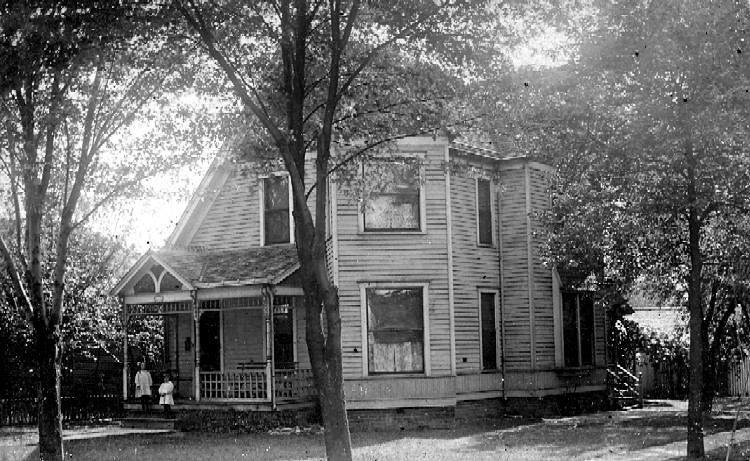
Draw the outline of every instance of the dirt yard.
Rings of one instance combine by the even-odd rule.
[[[564,418],[542,419],[509,418],[478,422],[459,422],[453,429],[437,430],[353,433],[352,437],[355,460],[380,461],[419,460],[524,460],[645,460],[684,459],[686,431],[685,402],[652,402],[644,409],[593,414]],[[165,461],[211,460],[318,460],[324,457],[323,437],[319,434],[296,433],[283,435],[259,434],[153,433],[121,435],[107,434],[107,429],[94,428],[66,432],[66,450],[71,460],[98,460],[139,461],[146,459]],[[727,445],[734,422],[734,410],[738,405],[723,403],[705,424],[707,454],[711,460],[724,460]],[[22,461],[39,459],[34,432],[13,433],[0,431],[0,461]],[[750,458],[750,402],[743,402],[739,406],[743,410],[738,421],[738,442],[733,446],[731,460],[745,460]]]

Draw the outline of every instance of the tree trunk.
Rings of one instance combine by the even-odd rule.
[[[324,251],[314,251],[312,247],[304,244],[306,240],[302,238],[297,243],[306,302],[306,339],[321,411],[322,420],[325,430],[325,442],[327,459],[331,461],[352,461],[351,441],[343,387],[343,373],[341,339],[341,324],[338,293],[328,277]],[[306,234],[305,229],[298,228],[298,236]],[[325,321],[327,332],[323,332],[321,320]]]
[[[350,433],[345,405],[345,398],[343,390],[342,360],[329,360],[318,389],[322,391],[319,398],[321,414],[325,429],[325,442],[327,457],[329,461],[351,461],[352,457]]]
[[[352,457],[350,435],[343,386],[343,371],[341,355],[341,340],[340,319],[337,325],[332,325],[330,321],[326,321],[327,327],[327,335],[323,335],[320,320],[321,309],[315,307],[323,305],[321,301],[323,297],[317,289],[310,292],[305,291],[308,302],[307,311],[307,343],[320,406],[323,425],[325,429],[325,442],[327,459],[331,461],[351,461]],[[333,295],[335,302],[328,301],[325,305],[325,318],[339,317],[338,302],[338,295]],[[312,300],[310,294],[317,294]]]
[[[697,198],[695,173],[696,159],[692,147],[689,143],[686,150],[687,170],[687,197],[689,206],[688,213],[690,269],[688,279],[688,292],[690,344],[689,354],[690,368],[688,398],[688,425],[687,457],[700,458],[705,457],[703,429],[703,323],[701,274],[702,270],[702,260],[700,244],[701,224],[696,205]]]
[[[40,460],[45,461],[58,461],[64,459],[64,453],[62,433],[61,392],[60,374],[61,368],[60,333],[59,325],[47,326],[43,319],[36,317],[34,324],[34,335],[38,380],[38,424]]]

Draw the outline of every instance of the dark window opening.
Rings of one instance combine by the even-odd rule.
[[[279,312],[275,312],[273,316],[274,326],[274,365],[276,369],[295,369],[294,356],[294,337],[293,314],[292,310],[288,308],[283,308]]]
[[[481,179],[477,179],[477,209],[478,231],[478,240],[480,244],[487,245],[492,245],[493,241],[492,222],[491,195],[491,184],[489,180]]]
[[[594,364],[594,310],[593,299],[588,296],[583,296],[577,293],[563,293],[562,300],[563,336],[564,366],[569,367],[589,366]]]
[[[495,293],[481,293],[481,332],[482,354],[482,369],[489,370],[493,370],[497,369],[497,345],[496,336],[497,330],[496,326],[495,303]]]
[[[200,321],[200,367],[201,371],[220,371],[221,367],[221,344],[220,313],[217,311],[206,311],[201,314]]]

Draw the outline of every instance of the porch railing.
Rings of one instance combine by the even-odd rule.
[[[232,370],[221,372],[200,372],[200,385],[201,399],[210,400],[223,400],[244,401],[267,402],[271,400],[268,387],[267,368],[259,368],[250,370]],[[275,370],[274,377],[275,396],[277,401],[306,400],[316,395],[313,379],[312,370],[296,368]]]
[[[641,409],[643,406],[643,396],[642,373],[638,373],[638,377],[619,364],[616,364],[609,367],[607,371],[608,377],[608,385],[611,395],[615,400],[623,402],[628,401],[637,404]]]
[[[231,371],[217,372],[200,372],[201,399],[268,401],[268,385],[265,368],[256,370]]]
[[[277,400],[281,401],[290,400],[304,400],[309,399],[316,395],[316,391],[314,385],[312,370],[308,369],[277,369],[275,372],[275,393]]]

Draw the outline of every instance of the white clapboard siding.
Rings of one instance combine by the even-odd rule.
[[[194,355],[195,339],[193,336],[193,316],[189,313],[176,314],[177,319],[176,338],[177,347],[176,350],[177,357],[176,361],[177,369],[177,392],[179,396],[185,397],[193,395],[194,391],[192,382],[194,374]],[[190,347],[186,349],[185,344],[189,337]]]
[[[345,378],[363,377],[363,354],[367,354],[366,346],[362,340],[362,311],[359,286],[363,282],[396,282],[406,286],[414,283],[428,282],[430,350],[429,355],[432,375],[449,374],[451,369],[450,327],[448,293],[445,188],[445,176],[442,164],[444,157],[443,146],[411,146],[414,151],[425,152],[425,233],[359,233],[359,208],[357,200],[347,196],[340,190],[337,199],[337,225],[340,305],[341,306],[343,363]]]
[[[526,182],[523,167],[502,170],[501,179],[499,228],[501,243],[501,253],[503,262],[502,287],[502,295],[505,331],[504,335],[506,369],[527,369],[531,367],[531,340],[529,320],[529,282],[526,197]]]
[[[252,169],[239,171],[235,168],[230,174],[218,195],[212,203],[203,220],[199,223],[197,232],[186,246],[201,247],[212,249],[228,250],[261,245],[260,215],[261,211],[261,177],[267,174]],[[314,164],[313,160],[307,160],[306,165],[307,190],[314,177]],[[316,194],[314,189],[308,198],[307,202],[313,216],[315,216],[315,206]]]
[[[243,365],[249,362],[264,363],[265,359],[263,351],[264,333],[264,324],[263,313],[261,309],[253,309],[251,310],[232,310],[222,312],[223,320],[224,350],[224,369],[229,370],[241,369]]]
[[[233,171],[219,194],[214,201],[204,219],[200,224],[197,231],[188,246],[227,250],[259,245],[260,241],[259,216],[259,192],[257,176],[250,174],[243,174]]]
[[[548,238],[545,224],[540,220],[539,214],[550,210],[551,201],[548,182],[546,173],[540,170],[532,162],[529,166],[528,188],[531,216],[529,217],[532,258],[534,321],[535,366],[541,368],[550,368],[555,366],[554,315],[553,308],[552,275],[551,269],[543,265],[540,250]]]
[[[310,368],[310,362],[306,339],[306,313],[302,302],[299,302],[295,308],[296,322],[296,332],[297,354],[297,362],[300,368]]]
[[[500,272],[498,246],[479,246],[478,241],[476,183],[476,175],[462,170],[450,176],[451,194],[451,226],[453,258],[455,337],[456,347],[456,368],[458,373],[477,372],[482,368],[480,333],[480,302],[479,289],[492,290],[500,290]],[[472,168],[485,169],[490,176],[493,166],[474,160],[467,160]],[[502,341],[497,342],[497,359],[502,357]],[[496,315],[496,329],[500,332],[500,315]],[[497,230],[497,206],[493,214]]]

